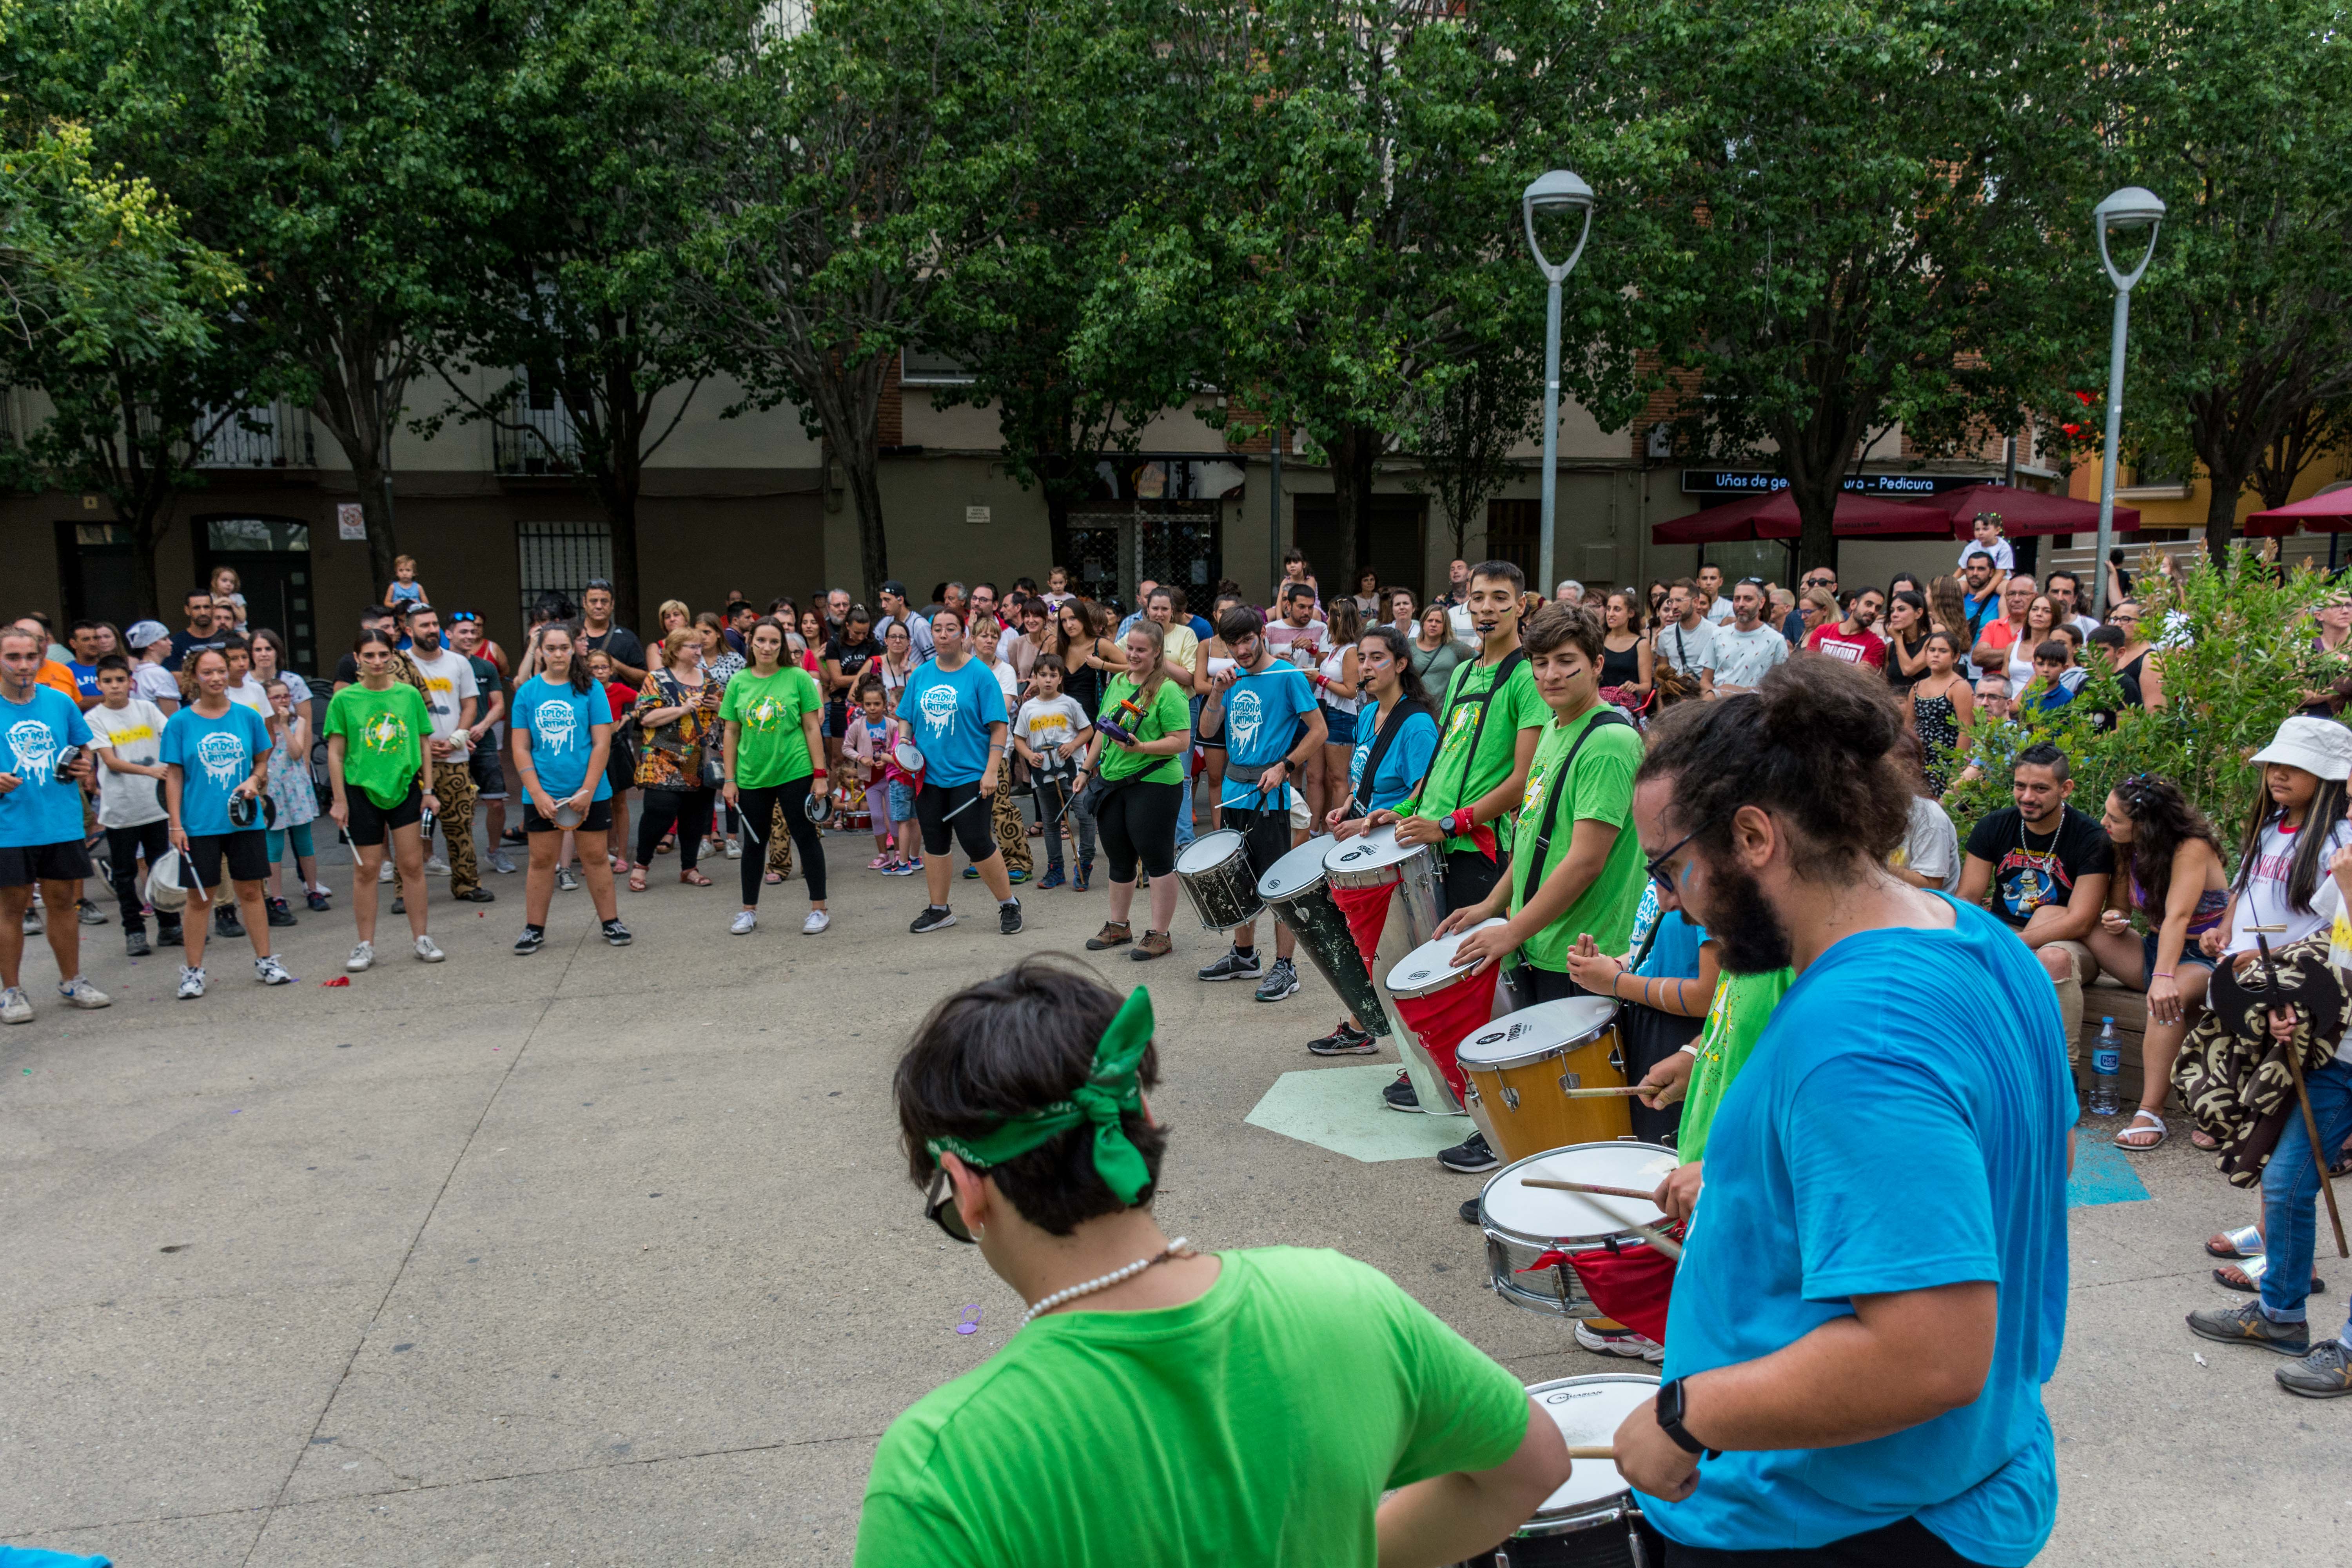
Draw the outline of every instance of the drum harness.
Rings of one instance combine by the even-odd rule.
[[[1467,673],[1477,667],[1467,663],[1458,666],[1449,679],[1446,694],[1444,722],[1449,728],[1454,711],[1474,701],[1480,709],[1461,766],[1456,786],[1457,794],[1467,786],[1468,776],[1494,699],[1526,658],[1523,649],[1513,648],[1496,668],[1495,677],[1486,691],[1475,697],[1464,696],[1458,703],[1453,697],[1456,684],[1466,684]],[[1412,796],[1419,804],[1433,777],[1437,760],[1433,753],[1429,769]],[[1441,731],[1440,751],[1444,741]]]

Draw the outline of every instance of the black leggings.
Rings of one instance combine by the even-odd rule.
[[[687,791],[646,787],[644,791],[638,828],[635,862],[638,867],[649,866],[661,839],[675,826],[682,871],[693,869],[711,821],[716,792],[703,788]]]
[[[151,868],[171,847],[168,821],[162,820],[132,827],[111,827],[105,829],[113,887],[126,931],[144,931],[143,909],[137,862],[142,856]],[[178,915],[158,911],[159,928],[167,931],[176,930],[180,921]]]
[[[747,908],[757,907],[767,863],[764,847],[774,827],[774,819],[779,809],[797,851],[811,902],[823,902],[826,897],[826,864],[819,828],[807,818],[805,805],[814,774],[770,786],[739,789],[738,800],[745,831],[757,842],[758,850],[748,845],[740,864],[742,901]]]
[[[951,834],[975,866],[997,853],[991,806],[979,801],[978,781],[945,786],[926,781],[917,795],[916,809],[925,857],[944,857],[950,853]]]
[[[1139,858],[1147,875],[1156,878],[1173,875],[1174,840],[1182,787],[1180,783],[1137,782],[1110,789],[1096,816],[1110,882],[1123,884],[1134,882]]]

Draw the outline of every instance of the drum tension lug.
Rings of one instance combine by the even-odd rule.
[[[1581,1087],[1580,1074],[1574,1071],[1566,1071],[1559,1076],[1559,1086],[1563,1089],[1574,1089]]]
[[[1506,1084],[1502,1089],[1502,1098],[1507,1109],[1515,1112],[1519,1108],[1519,1097],[1515,1088]]]

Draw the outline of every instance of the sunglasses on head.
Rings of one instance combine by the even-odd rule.
[[[472,622],[478,623],[481,618],[478,614],[467,611],[457,611],[452,613],[449,617],[452,624]]]
[[[585,584],[583,591],[602,591],[610,592],[614,591],[614,585],[610,580],[600,577],[591,579]]]

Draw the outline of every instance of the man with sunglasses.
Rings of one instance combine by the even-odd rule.
[[[613,625],[614,601],[612,584],[608,579],[593,578],[586,584],[582,596],[582,619],[581,655],[602,649],[611,657],[617,679],[632,687],[642,687],[647,677],[646,657],[642,644],[634,632]]]
[[[1571,1472],[1557,1423],[1532,1405],[1517,1373],[1497,1366],[1378,1271],[1330,1250],[1283,1247],[1204,1252],[1163,1233],[1150,1209],[1169,1137],[1145,1100],[1159,1080],[1149,992],[1120,997],[1082,973],[1034,959],[943,1001],[919,1029],[895,1075],[898,1112],[912,1179],[929,1191],[925,1212],[1030,1303],[1002,1350],[903,1412],[880,1440],[859,1514],[856,1568],[954,1563],[960,1568],[1175,1568],[1298,1561],[1430,1567],[1489,1555]]]
[[[1780,629],[1786,643],[1792,648],[1801,647],[1809,631],[1803,618],[1802,599],[1805,593],[1819,587],[1836,598],[1838,579],[1834,568],[1818,567],[1807,571],[1801,579],[1792,606],[1782,618]]]
[[[1795,971],[1706,1142],[1704,1218],[1687,1236],[1657,1397],[1630,1414],[1614,1436],[1617,1465],[1669,1543],[1665,1560],[1874,1568],[2022,1568],[2048,1540],[2057,1500],[2053,1437],[2040,1399],[2061,1350],[2067,1289],[2065,1185],[2075,1110],[2055,999],[2031,954],[1990,914],[1897,879],[1885,867],[1909,826],[1909,786],[1891,757],[1905,724],[1874,672],[1831,659],[1799,659],[1770,673],[1755,695],[1671,711],[1656,726],[1635,786],[1634,818],[1667,906],[1705,925],[1730,974]]]

